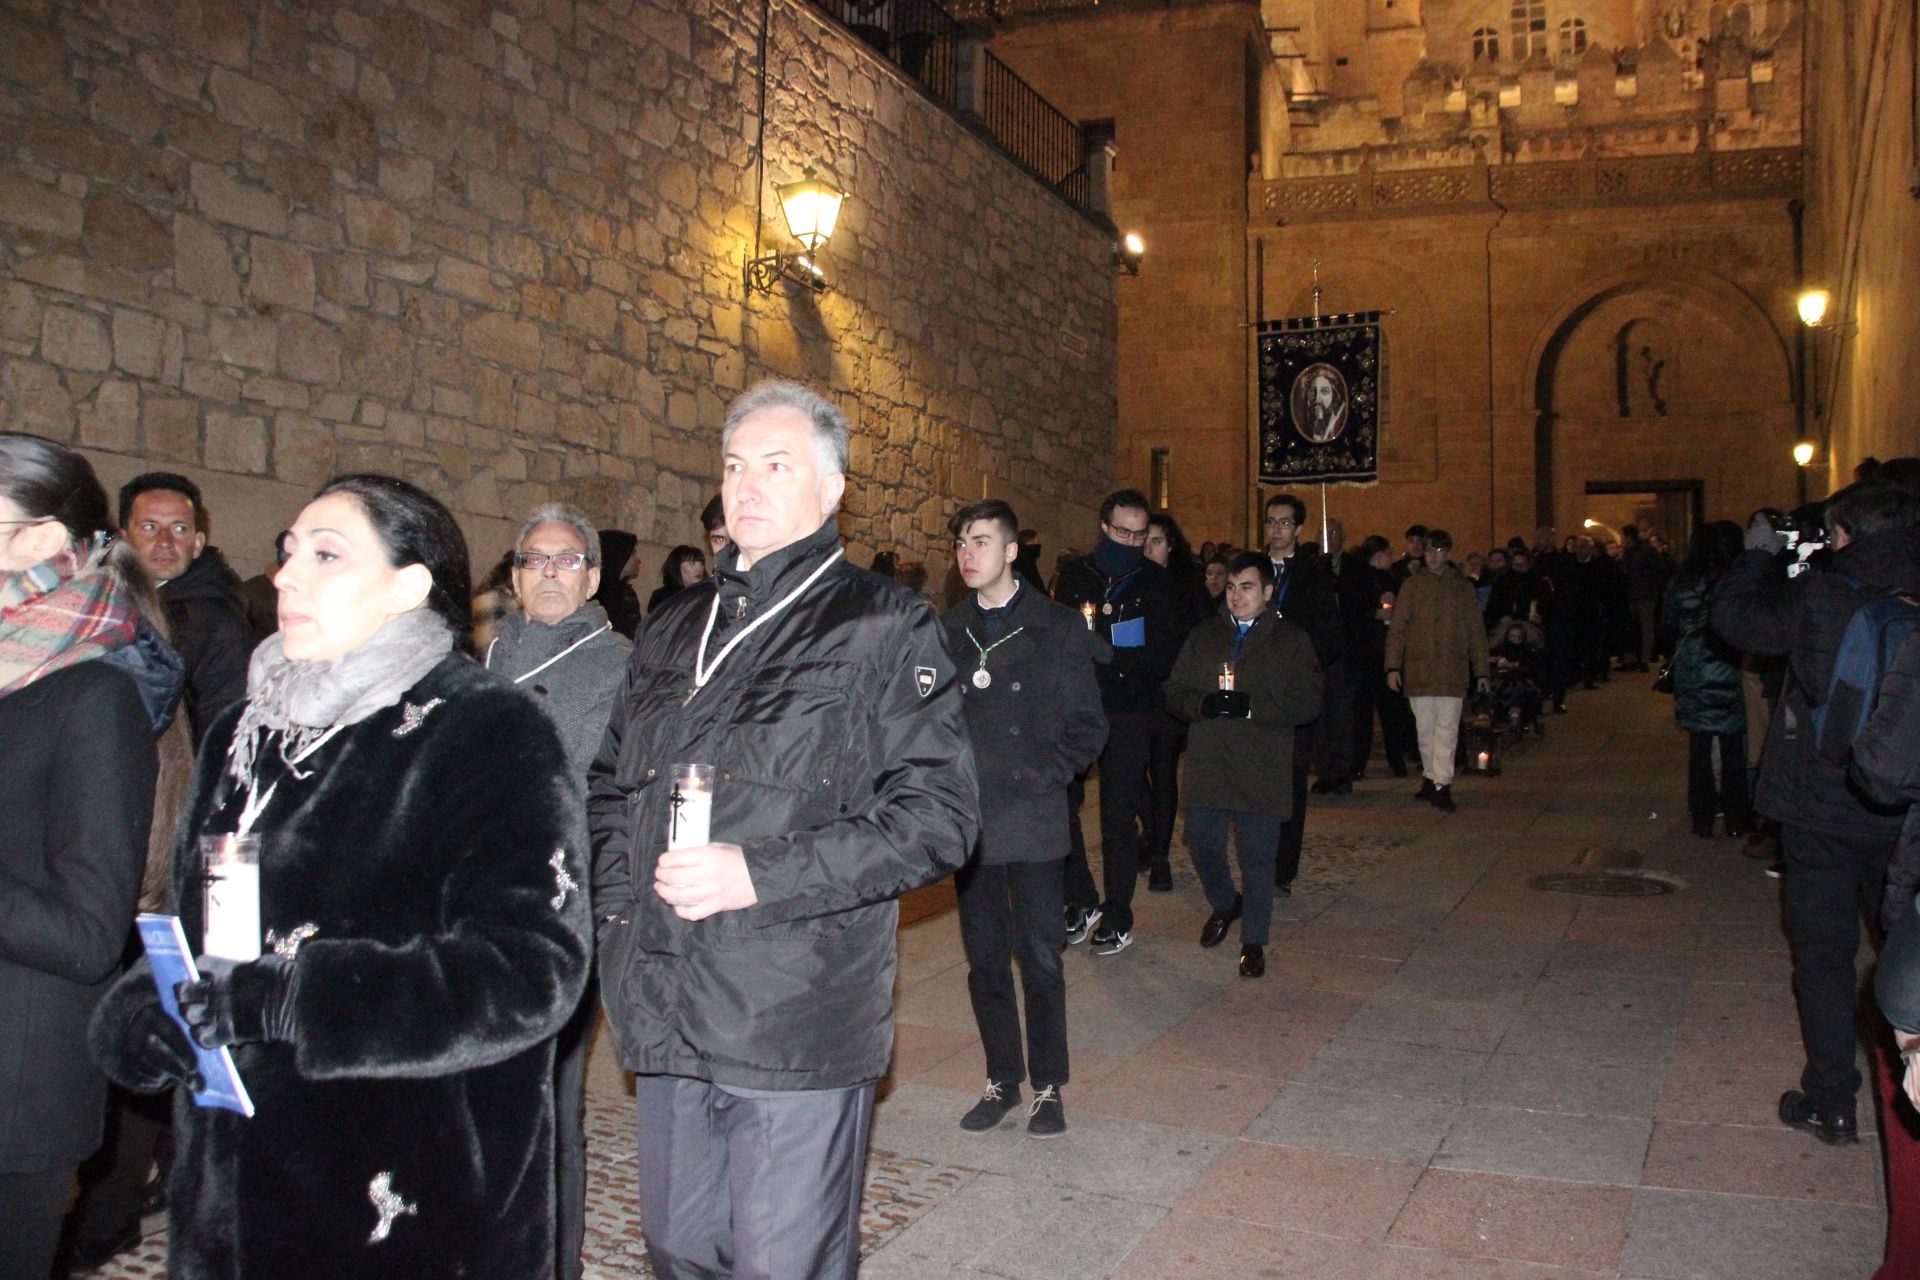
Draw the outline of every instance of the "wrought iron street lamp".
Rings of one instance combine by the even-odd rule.
[[[748,289],[770,293],[782,278],[817,292],[826,289],[825,275],[817,260],[818,252],[833,234],[846,194],[822,179],[808,166],[801,179],[776,186],[775,192],[790,234],[803,248],[799,253],[778,252],[753,257],[744,265]]]

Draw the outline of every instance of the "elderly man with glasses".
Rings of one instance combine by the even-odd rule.
[[[563,504],[547,504],[532,512],[516,539],[512,587],[521,611],[508,617],[482,655],[484,665],[529,692],[557,725],[571,765],[583,780],[606,729],[628,659],[630,642],[613,629],[605,609],[592,598],[601,580],[600,541],[584,513]],[[597,1004],[590,992],[560,1036],[556,1054],[556,1275],[562,1280],[577,1280],[582,1273],[586,1150],[583,1122],[585,1053]]]

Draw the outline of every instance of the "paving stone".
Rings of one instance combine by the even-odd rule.
[[[1433,1159],[1434,1167],[1625,1186],[1637,1186],[1652,1126],[1649,1119],[1612,1116],[1569,1115],[1509,1108],[1463,1107],[1456,1114],[1451,1129]]]
[[[1266,1111],[1242,1133],[1244,1138],[1286,1146],[1302,1147],[1382,1160],[1425,1165],[1452,1125],[1455,1107],[1423,1099],[1385,1097],[1289,1083]]]
[[[1870,1275],[1880,1264],[1886,1219],[1880,1211],[1856,1206],[1694,1192],[1643,1189],[1635,1195],[1621,1270],[1657,1280],[1697,1280],[1701,1277],[1736,1277],[1740,1280],[1810,1280],[1815,1277],[1857,1277]]]

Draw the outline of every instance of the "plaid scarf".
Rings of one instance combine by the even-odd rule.
[[[137,624],[135,608],[123,581],[105,563],[111,536],[103,533],[83,542],[74,542],[50,559],[20,571],[0,574],[0,697],[10,694],[53,672],[103,655],[133,642]]]

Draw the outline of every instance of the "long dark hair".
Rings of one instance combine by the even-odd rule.
[[[433,581],[426,606],[448,623],[458,650],[468,651],[471,640],[471,577],[468,549],[463,535],[449,508],[420,488],[396,477],[359,472],[339,477],[324,485],[315,498],[338,493],[349,495],[360,505],[381,542],[390,564],[398,569],[417,564],[427,567]]]
[[[1743,530],[1732,521],[1720,520],[1699,525],[1693,532],[1682,572],[1688,578],[1701,583],[1714,583],[1726,573],[1743,549]]]
[[[662,567],[662,586],[672,593],[676,593],[684,588],[680,578],[680,571],[683,564],[699,561],[705,567],[705,554],[698,549],[690,545],[681,544],[673,548],[664,561]]]
[[[1169,543],[1168,575],[1177,597],[1196,617],[1203,616],[1211,603],[1206,591],[1204,566],[1197,556],[1175,517],[1169,512],[1162,511],[1149,514],[1149,528],[1160,528]]]
[[[107,494],[87,458],[61,444],[27,433],[0,432],[0,491],[26,518],[58,520],[74,542],[86,541],[102,533],[114,533]],[[171,639],[167,615],[153,584],[130,544],[116,536],[106,558],[106,567],[120,579],[146,623],[163,636]]]

